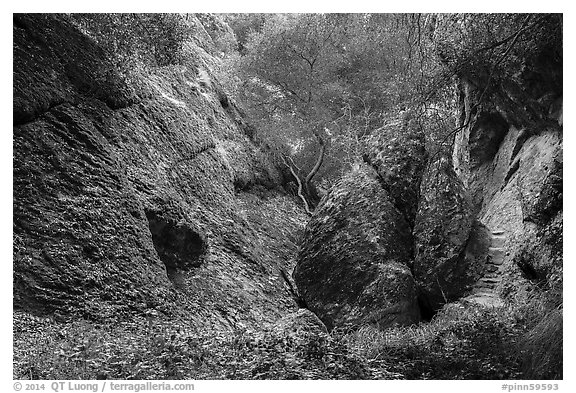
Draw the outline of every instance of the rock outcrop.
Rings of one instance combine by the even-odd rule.
[[[421,302],[429,312],[433,312],[449,301],[455,300],[467,292],[480,276],[488,253],[489,241],[486,229],[473,218],[469,194],[454,171],[451,157],[446,154],[439,154],[429,165],[422,181],[419,206],[414,229],[415,255],[413,272],[418,283]]]
[[[470,124],[456,135],[453,156],[458,175],[472,195],[472,209],[478,220],[501,238],[498,242],[498,277],[494,277],[495,290],[502,296],[513,295],[522,287],[548,289],[562,290],[562,199],[563,136],[562,131],[562,61],[560,40],[549,41],[534,49],[532,57],[521,59],[518,72],[514,78],[498,88],[490,103],[478,103],[479,91],[468,81],[463,81],[461,91],[462,117],[470,119]]]
[[[227,98],[207,65],[219,61],[209,54],[215,48],[208,35],[198,35],[184,46],[188,50],[187,63],[148,68],[146,72],[119,70],[94,39],[84,33],[65,15],[14,15],[14,308],[37,312],[56,312],[64,316],[76,315],[94,319],[120,318],[154,309],[164,314],[185,316],[199,326],[214,325],[228,327],[268,323],[297,308],[278,271],[292,269],[295,241],[305,219],[295,203],[280,190],[280,174],[245,134],[246,125],[232,100]],[[202,26],[197,20],[190,20],[191,25]]]
[[[468,188],[476,195],[474,208],[480,221],[493,231],[500,231],[505,239],[502,246],[503,258],[501,270],[505,278],[499,288],[503,293],[513,292],[523,281],[523,277],[534,282],[561,281],[562,271],[562,171],[562,136],[561,129],[549,126],[536,131],[534,135],[525,135],[531,132],[527,129],[518,130],[514,126],[509,129],[493,160],[468,173]],[[455,151],[461,151],[465,148],[463,143],[457,142]]]
[[[411,258],[412,240],[409,226],[401,213],[393,204],[390,196],[383,188],[374,170],[362,165],[346,176],[334,186],[318,207],[306,228],[294,273],[295,282],[309,309],[319,316],[329,329],[351,325],[370,323],[384,327],[396,324],[410,324],[418,321],[420,317],[417,303],[416,288],[408,264]]]

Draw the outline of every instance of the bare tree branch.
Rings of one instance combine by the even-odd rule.
[[[304,205],[305,210],[308,215],[312,215],[312,213],[309,207],[309,205],[305,197],[302,192],[303,190],[302,182],[296,173],[293,168],[286,160],[284,156],[285,155],[280,154],[280,157],[284,164],[289,170],[296,181],[298,186],[298,189],[297,193],[299,197],[302,201]]]

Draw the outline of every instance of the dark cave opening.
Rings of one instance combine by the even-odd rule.
[[[200,266],[202,262],[202,256],[206,251],[207,245],[204,236],[192,228],[184,222],[175,220],[164,216],[157,212],[148,210],[146,214],[153,243],[160,259],[164,263],[168,277],[175,284],[179,276],[178,272],[189,270]]]

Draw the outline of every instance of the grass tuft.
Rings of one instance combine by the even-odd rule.
[[[563,323],[562,310],[554,310],[549,313],[533,328],[528,332],[520,344],[520,351],[522,356],[524,376],[529,379],[563,379]]]

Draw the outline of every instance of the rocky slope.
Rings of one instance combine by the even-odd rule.
[[[213,44],[197,19],[189,22],[199,30],[195,40],[187,43],[188,63],[157,67],[127,74],[110,61],[96,41],[77,28],[67,17],[48,15],[14,15],[14,223],[14,309],[37,313],[50,313],[64,319],[74,315],[96,320],[121,319],[134,314],[191,318],[197,326],[239,327],[272,322],[297,307],[280,271],[290,271],[304,217],[291,198],[282,191],[280,173],[246,135],[249,128],[231,100],[226,97],[211,71]]]

